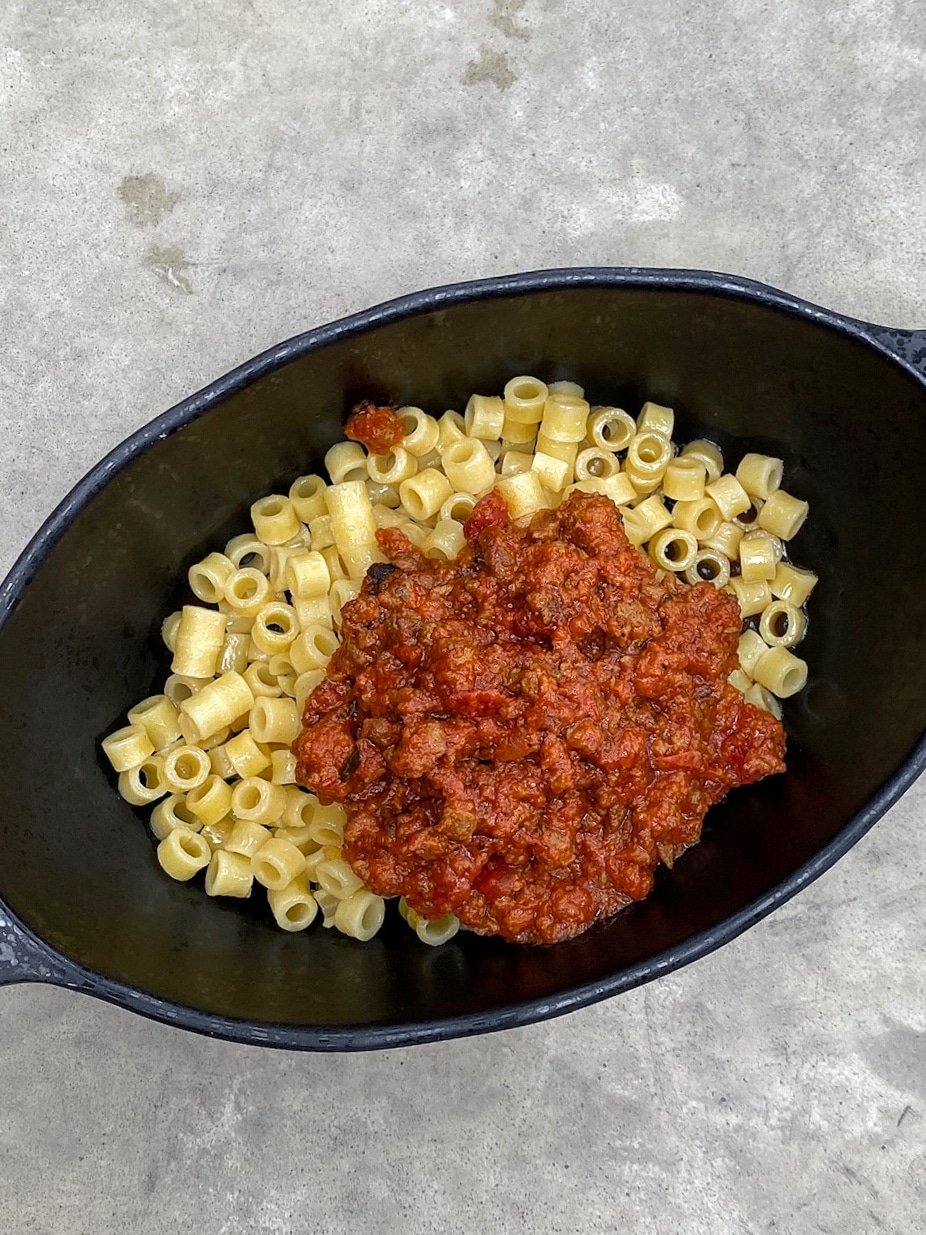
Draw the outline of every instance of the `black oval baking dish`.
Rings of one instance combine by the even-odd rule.
[[[4,751],[0,821],[0,982],[43,981],[89,993],[174,1025],[244,1042],[316,1050],[370,1049],[479,1033],[541,1020],[619,993],[698,958],[741,933],[803,888],[851,847],[915,778],[926,760],[926,538],[920,535],[922,458],[926,458],[926,334],[872,327],[746,280],[704,272],[627,269],[572,269],[524,274],[422,291],[306,333],[248,362],[139,430],[97,465],[50,516],[0,587],[0,748]],[[118,796],[99,754],[99,739],[119,723],[128,705],[160,687],[167,659],[157,633],[190,563],[245,526],[249,502],[318,466],[352,402],[363,394],[414,403],[439,412],[520,372],[582,381],[591,397],[636,407],[645,397],[676,407],[680,437],[706,435],[735,452],[755,448],[785,458],[789,489],[810,500],[812,516],[794,545],[794,558],[819,572],[805,654],[811,667],[810,687],[787,708],[788,773],[734,794],[710,814],[703,842],[660,876],[653,896],[577,939],[543,950],[462,933],[444,948],[427,949],[399,921],[365,945],[325,930],[286,936],[259,907],[223,904],[161,875],[144,822]]]

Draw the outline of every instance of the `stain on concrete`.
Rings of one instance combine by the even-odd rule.
[[[881,1078],[903,1093],[913,1093],[926,1099],[926,1033],[915,1028],[894,1022],[886,1032],[870,1038],[862,1045],[862,1054],[870,1068]]]
[[[144,259],[144,264],[150,270],[166,285],[177,292],[187,295],[193,295],[193,287],[190,279],[186,273],[194,264],[189,261],[178,246],[163,246],[151,245]]]
[[[162,178],[153,172],[138,176],[127,176],[123,178],[118,191],[130,220],[136,227],[156,227],[173,210],[182,195],[178,192],[169,192]]]
[[[461,79],[463,84],[470,86],[486,83],[494,84],[500,91],[506,91],[517,79],[517,75],[513,72],[505,54],[492,51],[487,45],[481,45],[478,59],[470,61]]]
[[[527,0],[493,0],[493,10],[489,19],[491,24],[507,37],[526,41],[530,36],[529,30],[516,24],[516,19],[526,6]]]

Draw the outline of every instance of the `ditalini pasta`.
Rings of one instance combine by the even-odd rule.
[[[326,476],[310,473],[295,478],[287,493],[262,496],[250,507],[252,527],[188,568],[193,601],[165,619],[160,633],[170,656],[164,689],[129,708],[124,725],[101,742],[125,801],[148,812],[160,867],[175,880],[187,881],[203,871],[207,895],[241,899],[261,889],[281,930],[301,932],[315,921],[364,942],[383,924],[386,906],[362,881],[343,855],[345,812],[298,786],[292,744],[299,733],[303,708],[339,645],[341,609],[357,595],[367,568],[384,560],[376,541],[378,528],[398,528],[429,557],[452,561],[464,545],[464,524],[480,497],[497,488],[514,520],[557,506],[573,491],[604,494],[620,509],[627,537],[662,570],[686,582],[724,588],[736,598],[743,621],[736,668],[728,680],[753,704],[781,716],[780,702],[804,688],[809,668],[795,651],[807,631],[806,606],[817,576],[787,559],[787,545],[807,519],[809,503],[782,488],[785,464],[772,456],[746,452],[730,472],[717,445],[703,438],[677,448],[674,409],[646,401],[636,418],[618,406],[591,406],[578,384],[512,376],[500,395],[473,394],[463,409],[431,413],[411,405],[386,414],[396,434],[371,453],[357,440],[338,442],[325,454]],[[460,927],[453,913],[428,921],[399,898],[399,915],[426,945],[444,944]]]

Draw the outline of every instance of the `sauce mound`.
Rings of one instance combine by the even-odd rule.
[[[347,808],[345,855],[368,886],[382,896],[402,895],[427,919],[451,912],[473,930],[519,942],[548,943],[568,938],[651,890],[655,869],[698,841],[705,811],[732,788],[783,770],[784,732],[778,719],[746,702],[726,678],[736,666],[741,617],[735,600],[708,584],[684,585],[671,576],[660,579],[651,560],[626,540],[619,512],[606,497],[574,493],[557,510],[539,512],[526,527],[511,524],[497,493],[480,501],[466,526],[467,543],[454,562],[429,561],[395,528],[377,533],[389,562],[370,567],[360,595],[343,609],[342,643],[305,707],[303,732],[295,743],[299,780],[326,801],[338,800]]]
[[[358,404],[345,425],[345,437],[362,444],[373,454],[382,455],[399,445],[405,436],[405,429],[400,418],[390,406],[378,406],[367,400]]]

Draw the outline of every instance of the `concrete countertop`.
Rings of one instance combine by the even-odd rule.
[[[0,338],[0,573],[71,484],[124,435],[238,361],[303,328],[427,284],[541,266],[611,263],[707,267],[760,278],[836,309],[891,325],[926,327],[926,9],[882,0],[744,0],[554,4],[551,0],[308,0],[7,0],[0,10]],[[13,1235],[197,1232],[234,1235],[351,1229],[654,1233],[919,1232],[926,1230],[926,924],[923,906],[926,786],[915,787],[837,867],[789,905],[719,953],[658,983],[565,1019],[494,1037],[361,1057],[301,1057],[211,1042],[42,986],[0,990],[0,1229]]]

